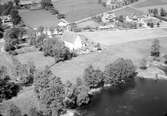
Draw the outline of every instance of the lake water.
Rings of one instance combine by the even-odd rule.
[[[91,103],[87,106],[85,110],[81,111],[84,112],[82,116],[167,116],[167,106],[167,81],[163,80],[157,80],[159,81],[151,80],[141,80],[137,79],[135,80],[135,84],[133,87],[126,90],[115,90],[107,89],[109,90],[104,90],[99,94],[94,97]]]

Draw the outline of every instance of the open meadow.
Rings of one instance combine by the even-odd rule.
[[[67,21],[72,22],[83,19],[84,18],[85,18],[96,15],[105,11],[110,10],[104,7],[100,4],[98,4],[98,0],[58,0],[60,1],[55,1],[54,4],[55,4],[55,8],[59,10],[60,12],[65,14],[66,18]]]
[[[44,26],[44,27],[57,26],[57,25],[59,22],[59,20],[58,20],[56,15],[50,15],[52,14],[48,11],[44,10],[20,10],[19,13],[22,18],[24,22],[27,26],[35,28],[35,27]]]

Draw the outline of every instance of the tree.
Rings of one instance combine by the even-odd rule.
[[[73,84],[69,81],[68,81],[65,87],[65,98],[63,102],[65,107],[68,108],[74,108],[78,106],[82,106],[83,105],[88,104],[88,103],[90,100],[89,95],[88,93],[90,89],[89,88],[89,87],[83,84],[75,85]],[[79,81],[81,81],[80,77],[79,79],[78,77]]]
[[[54,39],[47,39],[44,43],[43,47],[44,55],[47,56],[51,56],[55,58],[55,63],[59,62],[60,61],[68,60],[68,59],[72,58],[72,54],[66,46],[65,48],[65,44],[60,40],[56,38],[52,38]]]
[[[7,107],[6,114],[5,116],[22,116],[20,109],[14,104],[13,103],[9,103]]]
[[[16,25],[20,23],[21,21],[21,16],[20,18],[19,13],[17,9],[12,9],[10,13],[12,20],[13,24]]]
[[[83,79],[84,77],[84,80],[87,86],[91,88],[96,88],[102,86],[104,82],[104,79],[103,72],[98,69],[95,70],[91,64],[89,67],[85,69]]]
[[[155,39],[152,44],[151,49],[151,56],[158,57],[160,56],[160,47],[159,40],[157,39]]]
[[[18,46],[21,42],[22,37],[25,31],[23,28],[12,28],[8,30],[7,30],[4,36],[5,42],[5,50],[8,51],[12,51],[18,48]]]
[[[18,5],[19,7],[20,0],[14,0],[14,1],[17,7]]]
[[[10,76],[9,75],[6,67],[5,66],[1,66],[0,69],[0,102],[2,102],[2,100],[6,99],[10,99],[14,96],[16,96],[20,89],[19,85],[14,83],[15,82],[10,82],[9,79],[10,81]]]
[[[19,61],[16,65],[15,63],[15,72],[17,77],[19,81],[20,82],[26,86],[29,85],[33,84],[35,74],[36,70],[36,68],[33,63],[34,62],[28,62],[28,64],[21,64]]]
[[[120,15],[118,18],[119,21],[123,23],[124,22],[124,18],[123,15]]]
[[[36,78],[35,85],[35,91],[37,95],[39,100],[40,100],[40,102],[46,106],[48,114],[52,115],[53,116],[57,116],[59,113],[63,108],[63,103],[65,91],[64,90],[64,85],[62,83],[61,79],[58,77],[54,76],[50,70],[49,69],[45,69],[44,71],[38,73]]]
[[[41,0],[41,7],[44,9],[49,9],[53,8],[53,5],[51,0]]]
[[[80,106],[88,104],[90,100],[89,95],[88,93],[90,89],[88,89],[90,88],[85,85],[80,85],[82,86],[78,86],[76,89],[76,93],[75,93],[77,97],[77,101],[76,102],[77,106]]]
[[[42,116],[42,115],[35,107],[31,107],[33,108],[30,108],[28,115],[29,116]]]
[[[105,83],[114,85],[118,86],[119,84],[123,84],[128,81],[133,77],[134,77],[134,76],[136,69],[132,61],[131,60],[127,60],[122,58],[120,58],[118,59],[111,64],[110,64],[105,67],[105,71],[104,71],[106,79],[105,77]]]
[[[161,8],[160,11],[160,16],[164,17],[165,16],[167,15],[167,14],[164,8]]]

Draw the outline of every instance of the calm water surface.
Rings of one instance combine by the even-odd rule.
[[[134,87],[130,88],[126,90],[114,90],[108,89],[110,90],[104,90],[99,94],[93,98],[93,100],[89,106],[83,111],[82,111],[84,116],[167,116],[167,115],[165,115],[167,112],[167,81],[163,80],[156,81],[152,80],[141,80],[137,79],[136,78]]]

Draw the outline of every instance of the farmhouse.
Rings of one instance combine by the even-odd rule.
[[[69,31],[65,31],[63,35],[62,34],[62,39],[64,42],[66,47],[68,47],[71,51],[76,50],[78,50],[82,48],[82,41],[80,36],[74,33]]]

